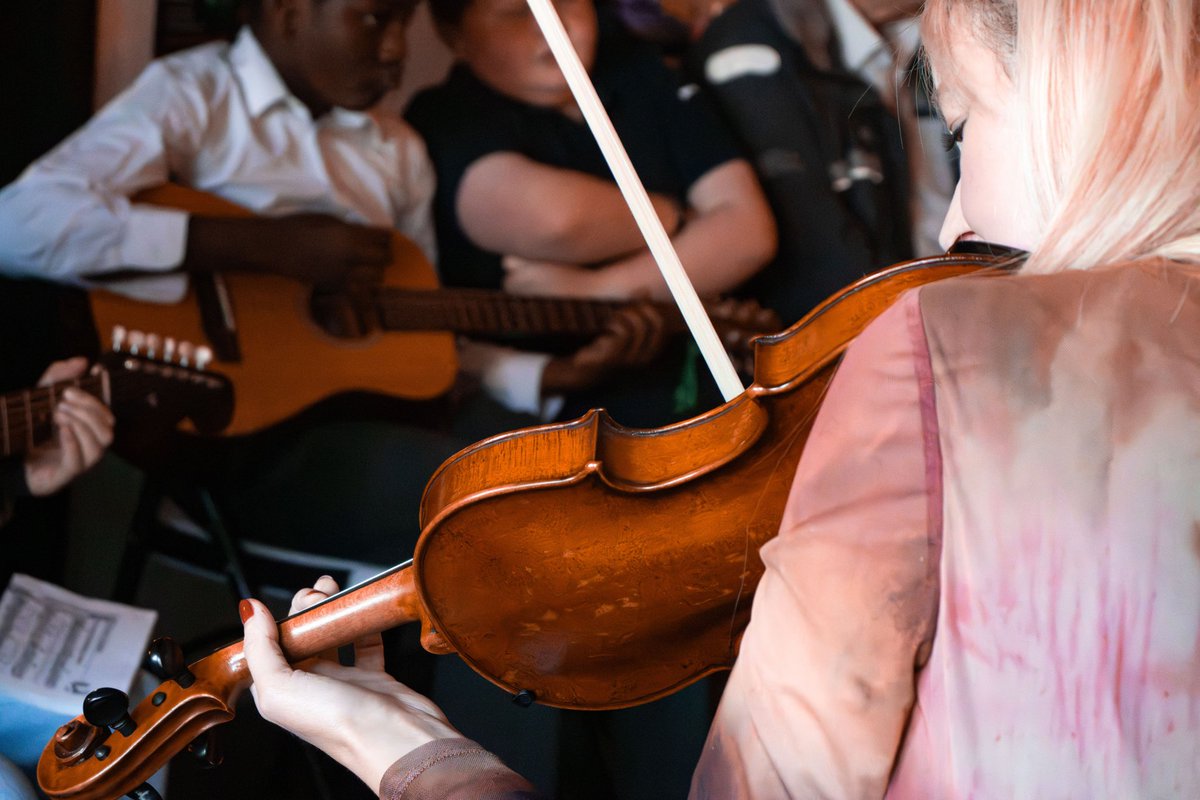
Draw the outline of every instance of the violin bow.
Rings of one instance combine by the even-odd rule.
[[[729,356],[725,350],[693,287],[665,230],[661,223],[618,135],[550,0],[527,0],[538,24],[600,149],[666,283],[724,399],[729,401],[741,394],[744,388]]]

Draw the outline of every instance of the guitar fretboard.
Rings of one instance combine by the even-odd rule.
[[[448,330],[481,336],[514,334],[529,335],[561,334],[582,337],[597,336],[616,312],[630,304],[626,302],[516,296],[497,291],[462,289],[431,291],[409,291],[389,288],[380,291],[376,299],[381,323],[387,330]],[[673,305],[655,303],[664,315],[669,333],[682,330],[682,319]]]
[[[21,455],[48,439],[53,429],[52,418],[54,408],[65,388],[76,387],[104,400],[104,380],[99,376],[87,376],[57,383],[50,386],[11,392],[0,397],[0,456]]]

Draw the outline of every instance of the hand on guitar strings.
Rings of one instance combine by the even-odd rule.
[[[432,701],[408,688],[385,672],[382,642],[378,634],[355,642],[355,666],[347,667],[325,658],[315,658],[295,667],[288,665],[279,648],[277,626],[266,607],[257,601],[247,600],[239,608],[245,628],[244,655],[254,681],[250,691],[262,716],[316,746],[351,770],[373,790],[378,791],[384,773],[399,757],[432,740],[461,736]],[[311,589],[303,589],[294,596],[290,614],[303,610],[338,592],[338,585],[326,575]]]
[[[25,478],[30,493],[36,496],[44,496],[57,491],[94,465],[112,442],[114,421],[111,411],[98,399],[78,388],[70,387],[64,391],[55,406],[52,417],[55,428],[53,437],[43,445],[30,451],[25,460]],[[87,369],[87,361],[82,356],[51,364],[38,382],[40,387],[82,376]]]
[[[666,340],[665,321],[661,312],[649,302],[641,302],[621,309],[608,321],[605,332],[569,356],[555,357],[548,362],[542,376],[542,391],[549,394],[586,389],[599,383],[615,370],[646,365],[659,355]]]
[[[332,286],[378,285],[392,259],[392,232],[386,229],[348,223],[327,214],[298,214],[276,218],[249,217],[227,218],[195,216],[190,217],[184,270],[204,272],[232,269],[277,274],[315,285]]]

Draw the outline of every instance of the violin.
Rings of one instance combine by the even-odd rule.
[[[278,623],[281,647],[292,663],[400,624],[420,622],[423,647],[434,653],[455,653],[486,679],[513,694],[515,701],[575,709],[615,709],[649,702],[733,665],[763,568],[758,549],[777,533],[797,463],[835,367],[851,340],[907,289],[965,273],[1004,274],[996,257],[968,252],[907,262],[866,277],[825,302],[785,332],[755,339],[754,383],[736,398],[700,416],[656,430],[626,429],[597,409],[576,420],[506,433],[475,444],[444,462],[425,488],[421,510],[422,533],[412,560]],[[51,799],[100,800],[130,793],[209,728],[232,718],[238,696],[251,682],[239,641],[187,665],[175,645],[158,640],[150,653],[168,679],[131,710],[122,692],[100,689],[85,701],[85,714],[60,727],[41,755],[37,772],[39,786]]]
[[[529,4],[726,402],[701,416],[657,430],[628,429],[597,409],[571,422],[505,433],[471,446],[445,462],[427,484],[421,506],[422,533],[412,560],[278,623],[284,655],[293,663],[402,623],[420,622],[423,646],[432,653],[456,653],[483,677],[513,694],[515,701],[576,709],[614,709],[649,702],[733,664],[764,567],[757,552],[778,530],[795,469],[836,365],[849,343],[904,290],[1002,264],[988,255],[953,254],[909,262],[866,277],[829,299],[784,333],[754,339],[754,382],[744,390],[657,217],[549,0],[529,0]],[[251,681],[239,641],[187,666],[177,645],[158,639],[149,654],[167,680],[131,711],[123,692],[97,689],[84,702],[84,715],[59,728],[38,762],[38,783],[48,797],[83,800],[153,795],[142,783],[211,726],[231,719],[237,698]]]

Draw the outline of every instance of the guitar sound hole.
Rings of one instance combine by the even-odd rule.
[[[318,287],[313,289],[309,301],[309,312],[313,321],[330,336],[342,339],[359,339],[367,337],[375,327],[367,308],[368,304],[363,300],[357,300],[344,290]]]

